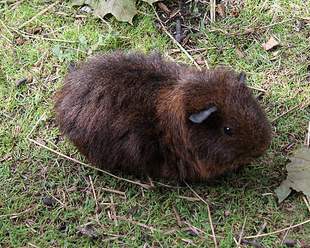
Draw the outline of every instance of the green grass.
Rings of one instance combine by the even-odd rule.
[[[182,63],[191,64],[190,59],[180,51],[163,31],[157,28],[154,10],[148,4],[139,2],[138,7],[141,12],[134,18],[133,25],[116,21],[114,17],[105,18],[107,24],[91,17],[75,17],[86,13],[69,7],[69,3],[64,1],[19,30],[17,28],[52,3],[43,1],[25,1],[15,6],[13,2],[0,1],[0,106],[1,110],[0,129],[0,247],[145,247],[213,247],[214,243],[208,216],[207,206],[200,201],[185,199],[180,197],[197,197],[188,187],[180,186],[171,181],[161,181],[170,187],[155,183],[154,188],[147,190],[137,185],[120,180],[66,159],[28,140],[27,136],[35,126],[30,138],[42,142],[48,147],[82,161],[87,162],[72,145],[62,138],[56,125],[53,112],[53,95],[62,84],[62,78],[66,70],[65,61],[77,62],[85,60],[92,54],[117,50],[160,51],[166,56]],[[273,138],[269,150],[265,156],[238,175],[233,174],[191,186],[210,206],[211,215],[219,247],[235,247],[234,237],[239,237],[246,216],[244,236],[256,235],[265,222],[267,232],[279,230],[309,219],[309,211],[302,198],[302,194],[294,193],[279,206],[273,191],[286,177],[285,167],[290,156],[304,141],[310,119],[309,98],[310,94],[309,21],[305,20],[302,31],[298,32],[298,17],[307,17],[310,10],[310,4],[305,1],[266,1],[256,1],[248,0],[236,18],[229,13],[238,7],[228,7],[226,19],[217,16],[217,21],[213,24],[196,21],[195,29],[188,44],[192,48],[201,48],[189,51],[193,59],[203,56],[211,67],[226,66],[237,71],[246,70],[248,85],[266,90],[261,100],[270,121],[296,106],[295,110],[272,122]],[[297,241],[297,247],[310,244],[310,223],[288,231],[287,236]],[[254,240],[266,247],[279,247],[287,232],[283,232]],[[276,51],[265,51],[262,47],[272,36],[281,42]],[[90,238],[76,230],[81,226],[92,228],[98,238]],[[30,35],[25,32],[38,24],[49,37],[45,39],[43,34]],[[247,35],[229,37],[225,33],[232,33],[256,27],[262,27]],[[150,183],[145,176],[121,174],[118,176],[133,180],[138,178],[145,183]],[[116,215],[121,217],[116,224],[110,217],[112,212],[111,196],[114,202]],[[197,228],[198,236],[193,236],[181,229],[190,226]],[[58,204],[51,208],[42,202],[47,197],[52,199]],[[179,229],[173,205],[184,223]],[[14,82],[23,77],[29,81],[17,87]],[[107,192],[104,188],[125,192],[125,196],[117,193]],[[237,48],[245,55],[245,59],[240,59],[236,52]],[[16,42],[17,37],[22,37],[25,42],[19,46]],[[282,148],[292,142],[292,146],[287,149]],[[177,230],[169,234],[164,232],[173,229]],[[44,113],[47,117],[37,122]],[[96,193],[97,203],[94,197],[93,187]],[[193,0],[194,11],[198,8]],[[137,211],[131,212],[135,206]]]

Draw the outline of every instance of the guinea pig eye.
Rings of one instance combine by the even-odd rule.
[[[235,137],[235,135],[231,128],[227,127],[223,127],[223,131],[226,136],[231,137]]]

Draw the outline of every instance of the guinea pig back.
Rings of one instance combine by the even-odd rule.
[[[233,72],[223,68],[201,71],[165,61],[159,54],[148,56],[137,53],[128,54],[117,52],[109,54],[100,54],[83,64],[75,71],[65,77],[64,85],[56,95],[55,109],[60,129],[89,161],[104,168],[129,170],[134,172],[151,174],[165,178],[194,181],[204,180],[244,166],[263,154],[269,146],[271,129],[264,111],[244,82],[245,74],[237,75]]]

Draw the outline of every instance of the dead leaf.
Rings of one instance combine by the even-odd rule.
[[[94,8],[94,14],[103,17],[108,14],[112,14],[113,15],[120,21],[124,21],[129,22],[131,25],[133,17],[139,12],[136,9],[135,4],[137,0],[99,0],[99,1],[98,5],[97,2],[90,0],[72,0],[72,6],[78,6],[87,4],[88,5]],[[158,1],[159,0],[142,0],[151,4]]]
[[[222,4],[218,4],[217,7],[218,7],[218,11],[221,17],[224,18],[226,17],[226,9],[224,5]]]
[[[100,1],[94,13],[102,17],[103,17],[107,14],[111,13],[112,14],[120,21],[126,21],[132,24],[132,20],[134,16],[138,13],[135,7],[135,1],[133,0],[112,0],[108,1]]]
[[[158,7],[164,11],[165,13],[169,15],[171,12],[171,11],[164,3],[160,2],[158,3]]]
[[[232,13],[231,13],[233,17],[238,17],[240,12],[241,11],[232,11]]]
[[[272,49],[279,45],[279,41],[278,43],[273,37],[266,43],[262,44],[263,48],[267,51]]]
[[[23,77],[22,78],[18,80],[15,82],[15,86],[18,87],[23,83],[27,81],[27,79]]]
[[[303,146],[296,151],[293,158],[291,158],[291,162],[287,165],[287,171],[288,173],[287,178],[275,191],[278,197],[279,203],[281,203],[291,192],[291,188],[299,192],[303,192],[307,197],[308,201],[310,201],[310,150],[307,146]]]
[[[237,49],[236,51],[237,55],[240,59],[244,59],[245,57],[243,53],[242,54],[241,50]]]
[[[37,25],[35,28],[32,28],[26,31],[26,33],[31,34],[37,34],[41,32],[42,32],[43,28],[42,27]]]
[[[24,43],[24,41],[22,37],[20,37],[16,39],[16,43],[19,45],[25,44]]]
[[[89,228],[80,226],[76,229],[79,231],[84,235],[85,235],[91,238],[97,238],[97,236],[94,232],[93,228],[91,227],[89,227]]]

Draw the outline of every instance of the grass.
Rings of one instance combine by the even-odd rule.
[[[113,17],[107,17],[105,23],[86,14],[78,9],[72,9],[65,0],[18,31],[20,26],[49,5],[51,1],[24,1],[19,4],[11,1],[0,1],[0,92],[1,96],[0,143],[0,247],[165,247],[214,247],[207,205],[196,199],[196,195],[188,188],[171,181],[164,181],[148,190],[136,185],[117,179],[64,158],[29,141],[26,136],[35,128],[29,137],[70,157],[87,162],[71,145],[61,137],[55,122],[53,111],[53,95],[62,84],[62,78],[66,70],[65,61],[75,62],[84,60],[92,54],[117,50],[161,51],[165,56],[183,63],[191,64],[190,59],[180,51],[163,31],[157,28],[154,10],[148,4],[140,2],[137,7],[141,13],[136,16],[132,25],[116,21]],[[308,19],[303,20],[303,28],[299,33],[298,28],[300,18],[309,16],[310,4],[302,0],[256,1],[248,0],[241,6],[229,6],[226,19],[217,16],[217,21],[213,24],[200,22],[202,17],[190,19],[190,26],[194,28],[186,48],[194,59],[205,58],[210,67],[225,66],[238,71],[247,71],[249,85],[266,90],[261,101],[266,110],[273,127],[273,138],[269,150],[265,156],[238,175],[233,174],[191,186],[209,205],[213,224],[219,247],[236,247],[234,239],[240,236],[245,218],[244,236],[256,235],[266,222],[266,233],[279,230],[309,219],[309,210],[302,198],[302,194],[294,193],[279,205],[273,191],[286,177],[285,167],[290,156],[304,141],[310,119],[309,97],[310,93],[309,81],[310,75],[309,42],[310,28]],[[308,247],[310,223],[283,232],[255,239],[265,247],[285,247],[282,242],[286,235],[296,241],[298,247]],[[281,44],[275,51],[264,51],[261,45],[274,36]],[[119,173],[120,177],[149,183],[148,179],[142,176]],[[38,24],[49,39],[44,38],[43,34],[30,35],[25,32]],[[203,5],[193,1],[193,12],[209,9],[209,4]],[[256,27],[261,27],[247,35],[225,35]],[[90,234],[94,232],[97,238],[89,237],[78,230],[82,225]],[[16,88],[15,82],[24,76],[29,81]],[[45,205],[42,200],[47,197],[57,204],[53,207]],[[179,229],[174,207],[183,223]],[[238,18],[231,16],[231,11],[240,9]],[[169,7],[174,8],[182,5],[167,1]],[[173,30],[175,24],[167,22],[168,31]],[[236,52],[238,48],[246,58],[240,59]],[[183,228],[193,227],[197,236]],[[15,42],[21,36],[25,42],[19,45]],[[125,195],[104,190],[107,189],[122,191]],[[111,217],[114,213],[113,206],[118,217],[117,222]],[[297,109],[280,116],[295,107]]]

